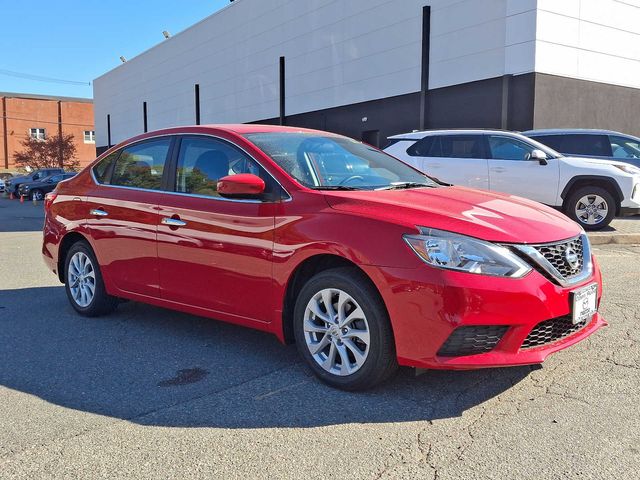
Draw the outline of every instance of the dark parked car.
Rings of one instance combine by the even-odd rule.
[[[27,197],[30,199],[43,200],[46,193],[53,191],[59,182],[73,177],[77,174],[74,172],[67,172],[69,173],[57,174],[32,182],[22,183],[19,188],[19,195]]]
[[[547,130],[534,130],[522,133],[523,134],[564,154],[575,156],[591,157],[628,163],[640,168],[640,138],[613,131],[601,130],[571,129],[549,129]]]
[[[29,174],[11,178],[5,182],[5,188],[8,193],[12,193],[17,197],[19,194],[19,189],[22,184],[41,180],[52,175],[65,173],[63,169],[59,168],[48,168],[44,169],[38,170]]]

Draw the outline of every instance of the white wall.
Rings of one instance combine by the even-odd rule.
[[[640,88],[640,0],[538,0],[536,56],[536,71],[545,73],[625,86]]]
[[[432,5],[431,88],[533,70],[535,31],[535,0],[236,0],[233,4],[94,80],[97,145],[106,145],[106,115],[111,114],[113,144],[143,131],[142,102],[148,102],[149,130],[194,122],[194,84],[200,84],[202,123],[228,123],[254,121],[278,116],[278,59],[283,54],[287,60],[287,114],[294,114],[420,91],[422,9],[423,5]]]
[[[534,68],[535,42],[536,0],[471,0],[455,1],[429,1],[432,6],[432,24],[430,78],[430,88],[437,88],[510,74],[519,74],[532,72]]]

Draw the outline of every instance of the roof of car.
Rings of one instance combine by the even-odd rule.
[[[595,129],[537,129],[521,132],[525,135],[553,135],[576,134],[599,135],[626,135],[619,132],[609,130]]]
[[[204,125],[200,125],[182,126],[169,129],[167,130],[173,130],[178,132],[183,129],[195,128],[202,129],[213,129],[231,132],[242,135],[246,134],[257,133],[284,132],[302,132],[325,133],[315,130],[298,127],[260,124],[206,124]]]
[[[427,136],[440,135],[456,135],[467,134],[471,135],[486,134],[502,134],[500,135],[508,134],[518,136],[517,132],[495,129],[445,129],[441,130],[429,130],[412,132],[388,137],[390,139],[420,139]]]

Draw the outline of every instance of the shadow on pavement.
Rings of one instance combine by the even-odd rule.
[[[294,346],[283,346],[271,335],[223,323],[135,303],[122,304],[114,315],[96,319],[87,319],[76,315],[68,304],[63,287],[48,287],[0,291],[0,384],[8,388],[40,397],[48,402],[68,408],[126,420],[145,425],[180,427],[262,428],[271,427],[311,427],[349,423],[373,423],[430,420],[460,416],[466,409],[482,403],[508,389],[528,375],[530,367],[459,372],[430,371],[416,378],[410,369],[403,369],[394,380],[375,390],[362,393],[347,393],[331,389],[316,381],[300,362]]]

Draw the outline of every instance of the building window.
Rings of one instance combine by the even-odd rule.
[[[84,131],[84,143],[95,143],[95,131]]]
[[[44,128],[31,128],[30,131],[30,136],[32,139],[39,140],[45,140],[46,136],[46,133]]]

